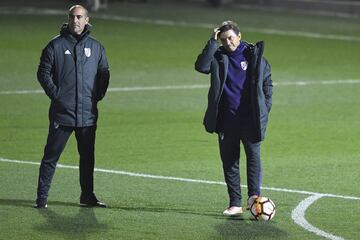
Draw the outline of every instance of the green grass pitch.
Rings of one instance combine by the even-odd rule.
[[[274,83],[273,107],[266,139],[262,146],[263,186],[341,196],[351,196],[356,198],[323,197],[308,207],[305,216],[307,221],[321,230],[346,239],[358,239],[360,208],[360,153],[359,149],[360,117],[359,104],[360,80],[360,23],[357,19],[235,9],[213,9],[197,6],[190,8],[185,5],[118,3],[111,6],[105,15],[128,17],[128,20],[105,20],[98,14],[90,21],[94,26],[93,36],[100,40],[106,48],[111,70],[110,88],[206,85],[209,78],[194,71],[194,62],[213,30],[200,24],[218,25],[223,20],[231,19],[238,22],[243,31],[243,38],[251,42],[265,40],[265,55],[271,64]],[[0,161],[0,239],[324,239],[294,223],[290,213],[309,195],[264,189],[262,194],[273,199],[278,208],[274,220],[267,223],[253,221],[247,211],[241,219],[227,219],[221,215],[228,202],[226,188],[222,185],[155,179],[100,172],[95,173],[95,192],[110,207],[106,209],[86,209],[78,207],[79,194],[78,169],[57,168],[49,197],[49,209],[41,211],[32,208],[36,195],[38,165],[12,163]],[[106,98],[99,104],[100,116],[98,126],[96,148],[96,167],[103,169],[223,182],[216,135],[206,134],[201,123],[206,104],[207,88],[189,89],[167,89],[108,92]],[[38,90],[40,86],[36,79],[36,71],[42,49],[52,37],[58,34],[60,26],[66,19],[65,15],[7,14],[0,12],[0,158],[36,162],[40,162],[47,134],[48,123],[47,116],[49,101],[43,93],[15,94],[7,91]],[[68,166],[79,165],[75,139],[71,137],[58,163]],[[242,184],[246,185],[245,162],[242,156],[241,163]],[[167,25],[144,20],[168,20]],[[313,83],[308,85],[295,85],[300,81]],[[184,22],[183,26],[168,24]],[[355,83],[341,84],[353,79]],[[131,21],[130,17],[135,17],[140,21]],[[308,37],[303,33],[317,33]],[[320,84],[329,81],[336,84]],[[277,31],[265,33],[269,29]]]

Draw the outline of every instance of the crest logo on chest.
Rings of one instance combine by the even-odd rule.
[[[90,57],[91,55],[91,48],[84,48],[84,52],[86,57]]]
[[[245,71],[246,71],[248,66],[248,62],[246,61],[242,61],[240,64],[241,68]]]

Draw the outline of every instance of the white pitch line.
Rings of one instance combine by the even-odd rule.
[[[145,91],[168,90],[196,89],[202,89],[210,87],[206,84],[196,84],[192,85],[175,85],[153,86],[145,86],[123,87],[109,88],[108,91],[111,92],[122,92]],[[360,79],[346,79],[344,80],[334,80],[312,81],[297,81],[291,82],[293,81],[283,82],[274,82],[273,85],[276,86],[298,86],[321,85],[331,85],[354,84],[360,84]],[[0,91],[0,95],[33,94],[37,94],[44,93],[44,91],[40,89],[36,89],[34,90],[16,90]]]
[[[300,37],[320,39],[336,40],[349,41],[353,41],[357,42],[360,41],[359,37],[350,36],[346,35],[324,34],[311,32],[291,31],[275,29],[268,28],[264,29],[261,28],[243,27],[243,32],[249,32],[260,33],[270,35],[291,36]],[[196,27],[201,28],[212,29],[217,26],[212,24],[202,23],[191,23],[183,21],[177,21],[157,19],[148,19],[133,17],[118,16],[104,15],[95,15],[97,18],[105,20],[112,20],[128,22],[137,23],[143,23],[161,25],[169,26],[190,27]]]
[[[344,238],[333,235],[322,230],[317,228],[309,223],[305,218],[305,213],[308,208],[316,201],[321,198],[326,196],[327,195],[320,194],[316,194],[311,196],[310,196],[305,199],[299,203],[297,207],[293,210],[291,216],[295,223],[307,230],[316,234],[317,235],[324,237],[331,240],[344,240]]]
[[[11,90],[7,91],[0,91],[0,95],[8,95],[25,94],[35,94],[44,93],[44,91],[40,89],[35,89],[37,90],[17,90],[9,91]]]
[[[208,88],[209,86],[210,85],[202,84],[197,84],[193,85],[178,85],[158,86],[149,86],[127,87],[113,88],[109,88],[108,92],[119,92],[138,91],[165,90],[172,90],[191,89],[199,89]]]
[[[329,239],[332,240],[344,240],[344,239],[325,232],[311,225],[305,218],[305,212],[308,207],[314,202],[318,199],[322,197],[330,197],[346,199],[355,200],[360,200],[360,197],[349,196],[345,196],[332,194],[325,194],[313,192],[299,190],[295,190],[279,188],[267,187],[262,187],[263,190],[268,190],[282,192],[288,192],[309,195],[311,196],[304,200],[293,210],[292,214],[292,218],[296,224],[302,227],[306,230]],[[167,180],[185,182],[205,184],[216,185],[227,185],[223,182],[219,181],[204,180],[185,178],[166,176],[137,173],[124,171],[114,170],[95,168],[94,171],[98,172],[116,174],[129,176],[134,177],[150,178],[152,179]],[[39,162],[26,161],[6,159],[0,157],[0,162],[36,165],[40,165]],[[61,164],[57,164],[57,168],[74,169],[78,169],[78,166],[65,165]],[[246,187],[248,186],[242,185],[240,187]]]
[[[335,40],[348,41],[360,42],[360,38],[358,37],[346,35],[324,34],[313,32],[290,31],[284,30],[266,28],[266,29],[259,28],[243,27],[244,31],[266,34],[270,35],[291,36],[321,39]],[[159,19],[150,19],[134,17],[119,16],[113,15],[97,14],[93,14],[93,17],[105,20],[110,20],[127,22],[140,23],[146,23],[150,24],[170,26],[189,27],[194,27],[212,29],[217,26],[213,24],[203,23],[195,23],[182,21],[178,21]],[[4,8],[0,9],[0,14],[7,14],[30,15],[60,15],[64,16],[67,14],[65,11],[53,9],[41,9],[26,7],[28,8],[20,8],[16,10]]]
[[[164,180],[170,180],[184,182],[200,183],[214,185],[226,185],[224,182],[220,181],[205,180],[197,179],[185,178],[168,176],[154,175],[141,173],[137,173],[118,170],[103,169],[99,168],[95,168],[94,171],[99,172],[115,174],[124,175],[134,177],[139,177],[155,179]],[[280,188],[268,187],[262,187],[263,190],[294,193],[308,195],[319,195],[329,197],[345,199],[354,200],[360,200],[360,197],[350,196],[338,195],[326,193],[320,193],[300,190],[296,190]],[[17,160],[8,159],[0,157],[0,162],[14,163],[21,164],[40,165],[40,162],[27,161]],[[57,164],[57,168],[78,169],[78,166],[66,165],[61,164]],[[242,187],[246,187],[244,184]]]
[[[311,81],[300,81],[274,82],[273,85],[276,86],[299,86],[318,85],[333,85],[352,84],[358,84],[360,83],[360,79],[345,79],[341,80],[329,80]]]

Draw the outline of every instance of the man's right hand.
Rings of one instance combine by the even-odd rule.
[[[219,28],[215,28],[213,31],[212,38],[215,38],[213,39],[218,40],[218,34],[220,33]]]

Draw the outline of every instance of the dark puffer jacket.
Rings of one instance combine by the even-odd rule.
[[[268,117],[272,104],[272,84],[270,66],[263,56],[264,44],[263,42],[259,42],[254,45],[246,43],[248,54],[250,58],[248,67],[250,72],[251,80],[250,88],[251,94],[251,100],[254,123],[256,133],[254,141],[260,141],[264,139],[266,129],[268,122]],[[227,77],[229,60],[227,55],[223,52],[218,43],[213,37],[207,43],[201,54],[198,57],[195,63],[195,69],[202,73],[211,74],[210,83],[210,88],[208,94],[208,105],[203,122],[206,130],[210,133],[219,132],[220,130],[217,125],[220,99],[224,88],[224,84]]]
[[[109,82],[110,74],[104,48],[100,43],[89,35],[91,27],[88,23],[85,28],[81,36],[76,37],[71,34],[66,23],[61,28],[60,35],[51,40],[47,46],[43,49],[37,74],[38,80],[51,101],[49,112],[49,120],[55,122],[60,125],[76,127],[83,127],[96,125],[98,114],[97,104],[105,95]]]

